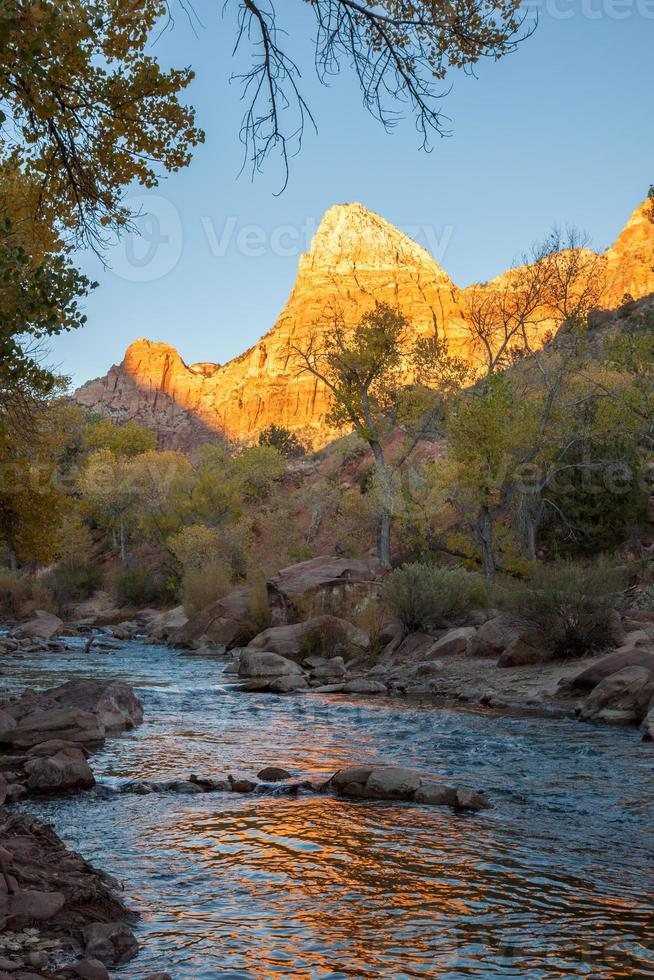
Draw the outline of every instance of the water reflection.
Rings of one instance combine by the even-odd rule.
[[[498,805],[490,813],[468,818],[407,805],[350,803],[310,797],[128,797],[108,802],[87,799],[40,805],[39,809],[75,847],[124,880],[128,895],[143,913],[141,957],[122,971],[125,978],[168,967],[177,980],[206,980],[217,977],[627,977],[654,976],[651,884],[654,799],[651,746],[642,746],[636,734],[584,728],[567,721],[516,720],[417,708],[407,704],[250,696],[220,691],[219,665],[133,644],[111,657],[71,654],[58,661],[11,666],[10,682],[43,686],[80,673],[118,674],[140,685],[148,721],[140,730],[108,743],[94,763],[107,781],[143,776],[252,773],[265,764],[279,763],[299,773],[329,772],[352,759],[395,760],[486,788]]]

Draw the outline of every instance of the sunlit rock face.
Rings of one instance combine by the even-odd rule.
[[[79,403],[119,422],[133,419],[158,431],[161,446],[188,449],[206,440],[224,437],[248,442],[273,422],[301,434],[317,447],[335,435],[324,420],[330,404],[326,390],[313,376],[301,372],[294,349],[305,349],[311,337],[330,328],[336,310],[352,324],[378,300],[401,307],[417,336],[435,336],[447,340],[450,352],[470,359],[473,355],[465,319],[466,292],[457,288],[428,252],[380,217],[358,203],[333,206],[326,213],[312,241],[310,251],[301,257],[292,294],[273,328],[253,348],[223,366],[207,362],[187,366],[173,347],[140,339],[129,347],[122,362],[104,377],[83,385],[74,396]],[[606,305],[618,305],[626,292],[637,298],[654,290],[654,225],[647,220],[647,204],[637,210],[607,256],[609,291]]]
[[[629,296],[636,300],[654,292],[654,221],[651,220],[653,203],[648,200],[634,211],[612,248],[606,251],[608,279],[608,286],[605,304],[608,309],[621,305]]]

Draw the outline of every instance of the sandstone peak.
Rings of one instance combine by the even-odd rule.
[[[301,257],[295,287],[275,325],[249,350],[223,366],[203,361],[188,366],[172,346],[143,339],[130,344],[122,364],[111,369],[105,377],[85,384],[75,395],[77,402],[118,421],[135,419],[159,432],[161,446],[187,449],[223,436],[249,442],[273,421],[320,445],[334,435],[324,420],[330,406],[329,392],[311,376],[300,372],[289,354],[289,342],[301,347],[322,327],[326,312],[337,307],[352,325],[377,300],[401,307],[417,336],[438,336],[447,341],[451,352],[462,357],[474,357],[466,324],[465,294],[456,287],[424,248],[359,202],[330,207],[316,231],[309,252]],[[639,298],[654,292],[654,223],[649,220],[649,202],[643,203],[634,212],[612,248],[606,253],[609,288],[605,301],[607,307],[619,306],[627,295]],[[508,274],[485,286],[496,289]]]
[[[443,283],[449,283],[449,278],[437,265],[429,252],[379,215],[358,202],[333,205],[325,213],[311,243],[310,251],[300,259],[300,274],[325,270],[335,273],[347,273],[353,270],[376,270],[401,265],[407,267],[425,267],[442,278]]]

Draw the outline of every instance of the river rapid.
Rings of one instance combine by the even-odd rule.
[[[223,683],[221,663],[134,641],[109,652],[77,650],[28,663],[12,657],[0,662],[5,696],[26,686],[42,689],[75,677],[118,677],[133,685],[144,703],[145,722],[138,730],[110,740],[91,760],[99,782],[112,784],[131,779],[196,775],[253,775],[266,764],[283,765],[295,775],[315,778],[353,762],[390,762],[417,768],[486,792],[494,809],[470,817],[408,804],[343,801],[321,796],[284,797],[229,794],[193,796],[121,796],[102,801],[91,793],[58,801],[24,804],[24,808],[49,822],[69,845],[123,882],[128,903],[142,914],[136,933],[142,948],[139,956],[116,973],[126,979],[165,969],[177,980],[225,978],[460,977],[654,977],[654,750],[636,732],[584,726],[572,720],[517,719],[401,701],[242,693]]]

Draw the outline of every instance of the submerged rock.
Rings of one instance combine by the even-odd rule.
[[[258,778],[266,782],[279,782],[291,778],[290,772],[283,768],[275,766],[268,766],[258,772]]]

